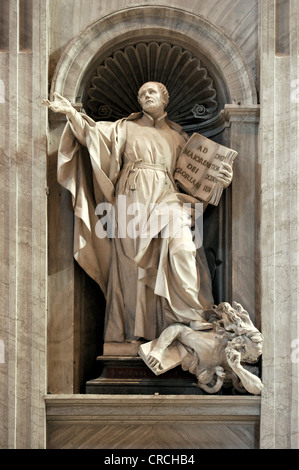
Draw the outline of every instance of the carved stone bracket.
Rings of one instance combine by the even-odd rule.
[[[226,123],[226,127],[230,126],[232,122],[240,122],[255,123],[259,123],[260,111],[260,105],[256,104],[248,105],[244,105],[226,104],[224,108],[221,113]]]

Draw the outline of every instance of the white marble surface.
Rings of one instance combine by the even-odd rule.
[[[262,329],[265,340],[264,345],[262,370],[265,389],[262,397],[261,420],[261,447],[275,449],[299,448],[298,363],[292,359],[292,342],[299,338],[298,277],[298,215],[299,211],[298,184],[298,150],[299,128],[298,102],[292,101],[292,81],[297,79],[299,70],[298,53],[298,32],[299,10],[298,2],[290,0],[290,16],[286,20],[289,28],[290,54],[277,54],[275,36],[275,9],[271,1],[266,0],[261,3],[261,117],[260,140],[261,188],[261,249]]]
[[[49,395],[45,397],[47,413],[48,447],[53,449],[66,448],[137,449],[215,449],[258,448],[260,397],[249,396],[245,397],[241,396],[226,397],[222,396],[202,396],[122,395],[111,396],[107,395]]]
[[[40,107],[40,97],[47,92],[47,17],[44,0],[34,2],[33,23],[33,51],[19,53],[18,34],[19,14],[17,1],[13,0],[9,2],[9,18],[9,52],[0,52],[0,58],[6,90],[6,100],[0,107],[1,118],[5,130],[1,134],[1,228],[2,232],[1,255],[1,323],[0,338],[4,341],[5,351],[5,363],[0,365],[0,406],[1,410],[0,431],[0,448],[37,448],[45,446],[44,407],[43,396],[46,391],[46,307],[47,285],[47,210],[46,179],[46,111]]]
[[[52,94],[55,90],[67,98],[73,103],[77,102],[82,93],[84,77],[88,75],[93,59],[102,55],[106,56],[109,50],[125,46],[133,35],[136,42],[147,39],[163,40],[167,39],[177,44],[187,45],[190,50],[194,50],[201,53],[204,57],[212,59],[213,64],[217,64],[217,70],[227,88],[228,100],[233,103],[246,104],[256,103],[256,89],[252,74],[237,45],[218,25],[219,19],[212,22],[201,14],[201,10],[190,13],[186,10],[171,7],[168,5],[156,7],[152,5],[141,7],[127,8],[124,14],[119,4],[119,10],[92,23],[64,47],[52,79]],[[62,13],[56,3],[56,9],[52,10],[53,24]],[[256,11],[256,2],[251,11]],[[254,38],[253,31],[250,37]],[[252,29],[252,23],[248,27]]]
[[[142,6],[161,6],[172,7],[178,10],[182,10],[191,14],[198,14],[217,27],[233,40],[246,59],[257,86],[259,89],[258,70],[259,57],[258,52],[258,0],[219,0],[212,0],[201,2],[194,0],[187,0],[183,2],[179,0],[144,0],[136,2],[135,0],[116,0],[101,2],[97,0],[76,0],[76,6],[73,0],[50,0],[49,5],[49,10],[52,21],[50,33],[50,69],[52,74],[58,59],[68,43],[71,40],[91,24],[101,18],[124,9]],[[66,24],[62,19],[66,17],[70,19]],[[122,20],[126,18],[126,13],[122,12]],[[167,13],[159,15],[167,17]]]
[[[75,395],[60,394],[58,395],[46,395],[45,399],[48,421],[59,420],[61,416],[66,420],[72,419],[85,420],[90,420],[92,416],[94,420],[109,420],[119,421],[128,420],[136,422],[150,417],[160,421],[166,418],[171,421],[176,421],[184,417],[187,421],[200,420],[212,420],[216,415],[220,419],[229,421],[234,417],[239,417],[240,422],[258,420],[260,409],[260,397],[252,396],[199,396],[193,395],[187,397],[183,395],[170,396],[156,395]]]

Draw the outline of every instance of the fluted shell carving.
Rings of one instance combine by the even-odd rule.
[[[216,92],[213,82],[206,69],[201,64],[200,60],[181,47],[165,43],[152,42],[148,43],[140,43],[115,52],[99,66],[91,80],[91,84],[87,92],[84,107],[87,113],[96,121],[103,120],[115,121],[141,109],[137,99],[138,91],[142,84],[148,81],[155,81],[163,83],[169,91],[170,100],[166,110],[169,118],[182,126],[186,130],[199,130],[203,125],[207,127],[208,122],[213,122],[219,113]]]

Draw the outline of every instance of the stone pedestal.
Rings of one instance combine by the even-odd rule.
[[[110,394],[133,395],[131,394],[144,395],[205,395],[207,394],[196,385],[196,377],[187,371],[182,371],[181,365],[161,375],[157,376],[150,370],[138,353],[141,342],[136,341],[129,343],[123,343],[105,342],[103,348],[103,355],[96,358],[101,367],[101,375],[94,379],[86,381],[85,394]]]
[[[154,394],[163,395],[210,395],[198,387],[196,377],[178,366],[161,375],[156,376],[149,368],[138,354],[138,350],[141,343],[137,341],[130,343],[104,343],[103,351],[103,355],[96,358],[101,367],[101,375],[86,382],[85,390],[86,394],[110,394],[133,395],[131,394],[144,395]],[[232,394],[231,389],[223,389],[218,392],[218,395],[227,394]]]
[[[196,378],[188,372],[183,371],[180,366],[161,375],[157,376],[146,366],[141,357],[133,356],[101,356],[97,358],[100,362],[103,368],[101,376],[86,383],[86,394],[147,394],[172,395],[202,395],[206,393],[196,386]]]
[[[191,449],[252,449],[258,447],[259,429],[260,397],[252,396],[203,396],[119,395],[61,395],[46,395],[47,433],[47,449]]]

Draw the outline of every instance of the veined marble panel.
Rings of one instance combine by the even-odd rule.
[[[231,448],[250,449],[258,447],[259,433],[259,415],[260,397],[250,396],[243,397],[205,396],[173,396],[141,396],[75,395],[71,396],[63,395],[49,395],[45,397],[47,413],[47,448],[121,449],[212,449]]]
[[[47,11],[43,0],[34,1],[34,11],[29,13],[28,28],[32,25],[32,49],[20,51],[19,34],[20,14],[27,15],[26,9],[20,11],[20,2],[12,0],[9,3],[9,49],[5,52],[0,52],[1,70],[1,78],[4,82],[5,98],[0,107],[4,129],[0,136],[1,176],[2,235],[1,240],[1,297],[4,301],[1,306],[0,338],[4,341],[5,355],[5,362],[0,364],[0,402],[1,412],[0,429],[1,448],[37,448],[45,446],[45,421],[43,397],[46,390],[45,374],[46,370],[46,337],[47,215],[46,172],[46,144],[47,116],[45,111],[41,106],[41,97],[47,93]]]
[[[289,0],[290,14],[287,18],[290,33],[288,41],[284,44],[277,40],[277,22],[286,20],[277,14],[277,8],[282,3],[265,0],[261,4],[261,117],[260,140],[261,186],[261,249],[262,329],[264,337],[263,354],[263,379],[265,390],[262,397],[261,418],[261,447],[275,449],[299,448],[299,419],[298,390],[299,365],[297,353],[299,333],[298,256],[298,222],[299,206],[298,187],[299,109],[298,105],[299,47],[298,25],[299,17],[299,6],[297,0]]]

